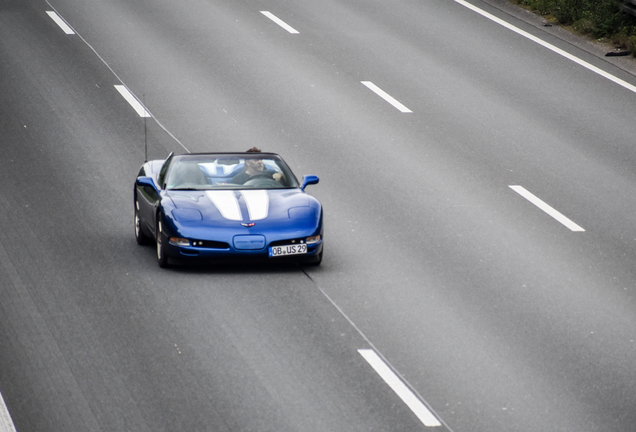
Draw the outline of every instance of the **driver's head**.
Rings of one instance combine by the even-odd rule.
[[[247,167],[246,170],[249,174],[255,174],[263,171],[264,167],[264,163],[263,163],[262,159],[247,159],[245,163]]]
[[[248,159],[245,161],[246,165],[246,170],[248,174],[253,175],[262,172],[264,168],[264,164],[262,159],[258,159]],[[260,153],[261,151],[258,147],[254,147],[246,151],[249,153]]]

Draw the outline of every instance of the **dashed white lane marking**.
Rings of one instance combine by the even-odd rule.
[[[436,427],[441,426],[440,422],[422,402],[372,349],[359,349],[358,351],[380,376],[404,402],[414,413],[423,424],[428,427]]]
[[[379,96],[399,110],[403,113],[412,113],[412,111],[391,96],[371,82],[369,81],[361,81],[361,83],[367,87]]]
[[[631,91],[636,93],[636,86],[632,85],[621,79],[561,49],[537,37],[530,34],[507,22],[463,0],[454,0],[458,3],[503,26],[535,42],[572,61],[618,84]]]
[[[169,136],[183,148],[186,152],[190,153],[190,150],[169,130],[155,117],[153,117],[151,113],[142,108],[142,110],[138,111],[142,117],[151,117],[156,124]],[[123,84],[123,81],[115,71],[105,60],[97,51],[94,47],[83,38],[81,34],[77,33],[77,35],[84,44],[89,47],[105,66],[117,79],[117,80]],[[55,9],[48,0],[44,0],[51,9]],[[136,98],[132,98],[137,102]]]
[[[282,20],[270,12],[268,11],[261,11],[261,13],[289,32],[290,33],[295,34],[299,34],[299,32],[290,26]]]
[[[9,413],[3,398],[0,393],[0,432],[16,432],[16,430]]]
[[[47,11],[47,13],[53,20],[67,35],[72,35],[76,33],[70,28],[70,27],[56,12],[52,11]]]
[[[137,112],[140,117],[152,117],[149,113],[139,101],[125,86],[121,85],[115,85],[115,87],[119,92],[133,108]]]
[[[577,232],[584,232],[585,230],[581,227],[569,219],[552,207],[521,186],[515,185],[509,186],[509,187],[548,214],[571,230]]]

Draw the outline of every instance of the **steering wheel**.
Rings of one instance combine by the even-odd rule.
[[[256,174],[250,177],[250,178],[246,183],[252,180],[257,179],[273,179],[272,175],[268,174],[264,174],[262,173],[260,174]]]
[[[281,187],[280,183],[279,183],[271,177],[267,175],[260,174],[254,176],[243,184],[246,186],[259,187],[263,187],[272,188]]]

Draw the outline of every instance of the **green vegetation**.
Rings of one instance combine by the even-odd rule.
[[[632,16],[621,11],[620,6],[626,2],[622,0],[511,0],[512,2],[526,7],[544,16],[549,20],[567,26],[571,26],[572,30],[580,34],[588,35],[597,39],[602,39],[610,41],[618,48],[629,49],[636,57],[636,17]]]

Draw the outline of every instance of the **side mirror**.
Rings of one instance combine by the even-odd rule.
[[[319,182],[319,177],[315,175],[305,175],[304,177],[303,175],[301,188],[304,192],[305,187],[309,185],[318,184]]]
[[[139,187],[149,187],[155,190],[157,190],[157,188],[152,178],[153,177],[143,176],[142,177],[138,177],[136,181],[136,185]]]

